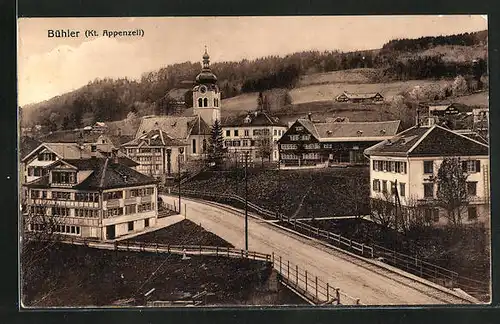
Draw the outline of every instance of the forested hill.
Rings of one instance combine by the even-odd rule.
[[[382,49],[344,53],[337,51],[303,51],[281,57],[271,56],[250,60],[245,59],[238,62],[216,62],[212,64],[212,69],[218,78],[223,98],[228,98],[247,92],[263,91],[275,88],[294,88],[302,75],[366,67],[379,69],[374,82],[383,82],[396,80],[452,78],[458,75],[482,75],[486,73],[487,47],[487,31],[455,35],[392,40],[383,45]],[[167,66],[156,71],[145,73],[139,81],[106,78],[95,80],[76,90],[40,103],[28,105],[21,109],[22,125],[43,124],[50,130],[71,129],[88,125],[96,121],[108,121],[119,120],[131,115],[170,114],[174,108],[173,99],[165,95],[170,90],[176,88],[190,88],[190,83],[201,70],[201,63],[184,62]],[[184,97],[187,106],[191,105],[191,93],[187,92]]]

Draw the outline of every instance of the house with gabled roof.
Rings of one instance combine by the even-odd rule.
[[[279,118],[271,115],[264,111],[250,112],[244,117],[222,123],[224,145],[227,149],[230,157],[235,157],[242,160],[245,152],[248,152],[249,161],[253,161],[257,159],[265,160],[278,161],[279,156],[277,140],[284,134],[288,127],[285,123],[281,122]]]
[[[488,223],[490,213],[489,209],[490,185],[489,147],[484,141],[478,140],[471,134],[454,131],[436,124],[430,125],[416,125],[404,131],[365,150],[365,154],[370,158],[370,164],[371,198],[383,200],[385,195],[393,195],[397,194],[402,206],[411,207],[417,206],[423,208],[425,223],[446,224],[445,211],[437,206],[437,173],[443,160],[448,157],[460,157],[463,171],[467,174],[467,187],[469,206],[463,211],[462,222],[474,222],[478,220]]]
[[[179,172],[179,164],[186,160],[188,141],[177,140],[165,132],[159,129],[154,129],[122,145],[122,149],[128,156],[139,164],[136,169],[140,172],[156,178],[163,178]]]
[[[379,92],[367,93],[349,93],[345,91],[341,94],[339,95],[334,99],[338,102],[342,102],[363,103],[374,103],[381,102],[385,99],[384,98]]]
[[[280,150],[280,161],[285,166],[303,167],[310,166],[347,165],[367,164],[368,161],[363,154],[363,150],[375,144],[392,137],[398,132],[400,125],[400,121],[367,122],[337,122],[333,121],[325,122],[314,122],[310,114],[308,118],[300,118],[290,127],[278,141]]]
[[[157,184],[154,179],[134,170],[122,163],[117,156],[109,157],[95,157],[77,158],[70,156],[56,160],[46,168],[47,172],[33,181],[23,184],[27,191],[27,197],[23,215],[25,230],[29,232],[45,231],[70,237],[103,240],[111,240],[123,235],[143,230],[156,224],[157,214]]]

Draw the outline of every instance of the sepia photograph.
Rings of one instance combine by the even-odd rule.
[[[491,303],[491,243],[488,44],[487,15],[292,16],[83,18],[21,18],[17,20],[19,211],[19,306],[26,309],[91,308],[277,307],[294,306],[330,308],[386,306],[483,305]]]

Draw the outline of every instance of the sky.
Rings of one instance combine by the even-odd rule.
[[[431,16],[304,16],[272,17],[158,17],[136,18],[19,18],[18,23],[18,99],[21,106],[31,103],[39,102],[76,89],[97,78],[113,78],[126,77],[137,80],[143,73],[155,70],[173,63],[200,61],[206,45],[212,62],[240,60],[272,55],[282,55],[305,50],[336,50],[347,51],[379,48],[390,39],[445,35],[476,31],[488,29],[486,16],[474,15],[451,16],[435,15]],[[103,36],[103,30],[131,30],[142,29],[145,35],[114,38]],[[80,31],[79,37],[57,38],[48,38],[48,30],[69,30]],[[99,36],[86,38],[84,34],[85,30],[96,30]]]

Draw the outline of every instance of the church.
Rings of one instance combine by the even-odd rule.
[[[193,89],[193,112],[191,116],[153,116],[143,118],[133,141],[125,143],[122,147],[129,156],[141,155],[140,164],[155,164],[154,169],[163,170],[168,174],[178,172],[178,164],[183,162],[203,159],[206,155],[212,126],[216,120],[221,120],[221,95],[216,76],[210,69],[210,57],[205,48],[201,72],[196,77]],[[153,135],[157,135],[154,130],[164,139],[160,141],[151,140]],[[138,166],[138,170],[144,169],[151,173],[151,166],[142,168]],[[152,172],[159,174],[164,172]]]

